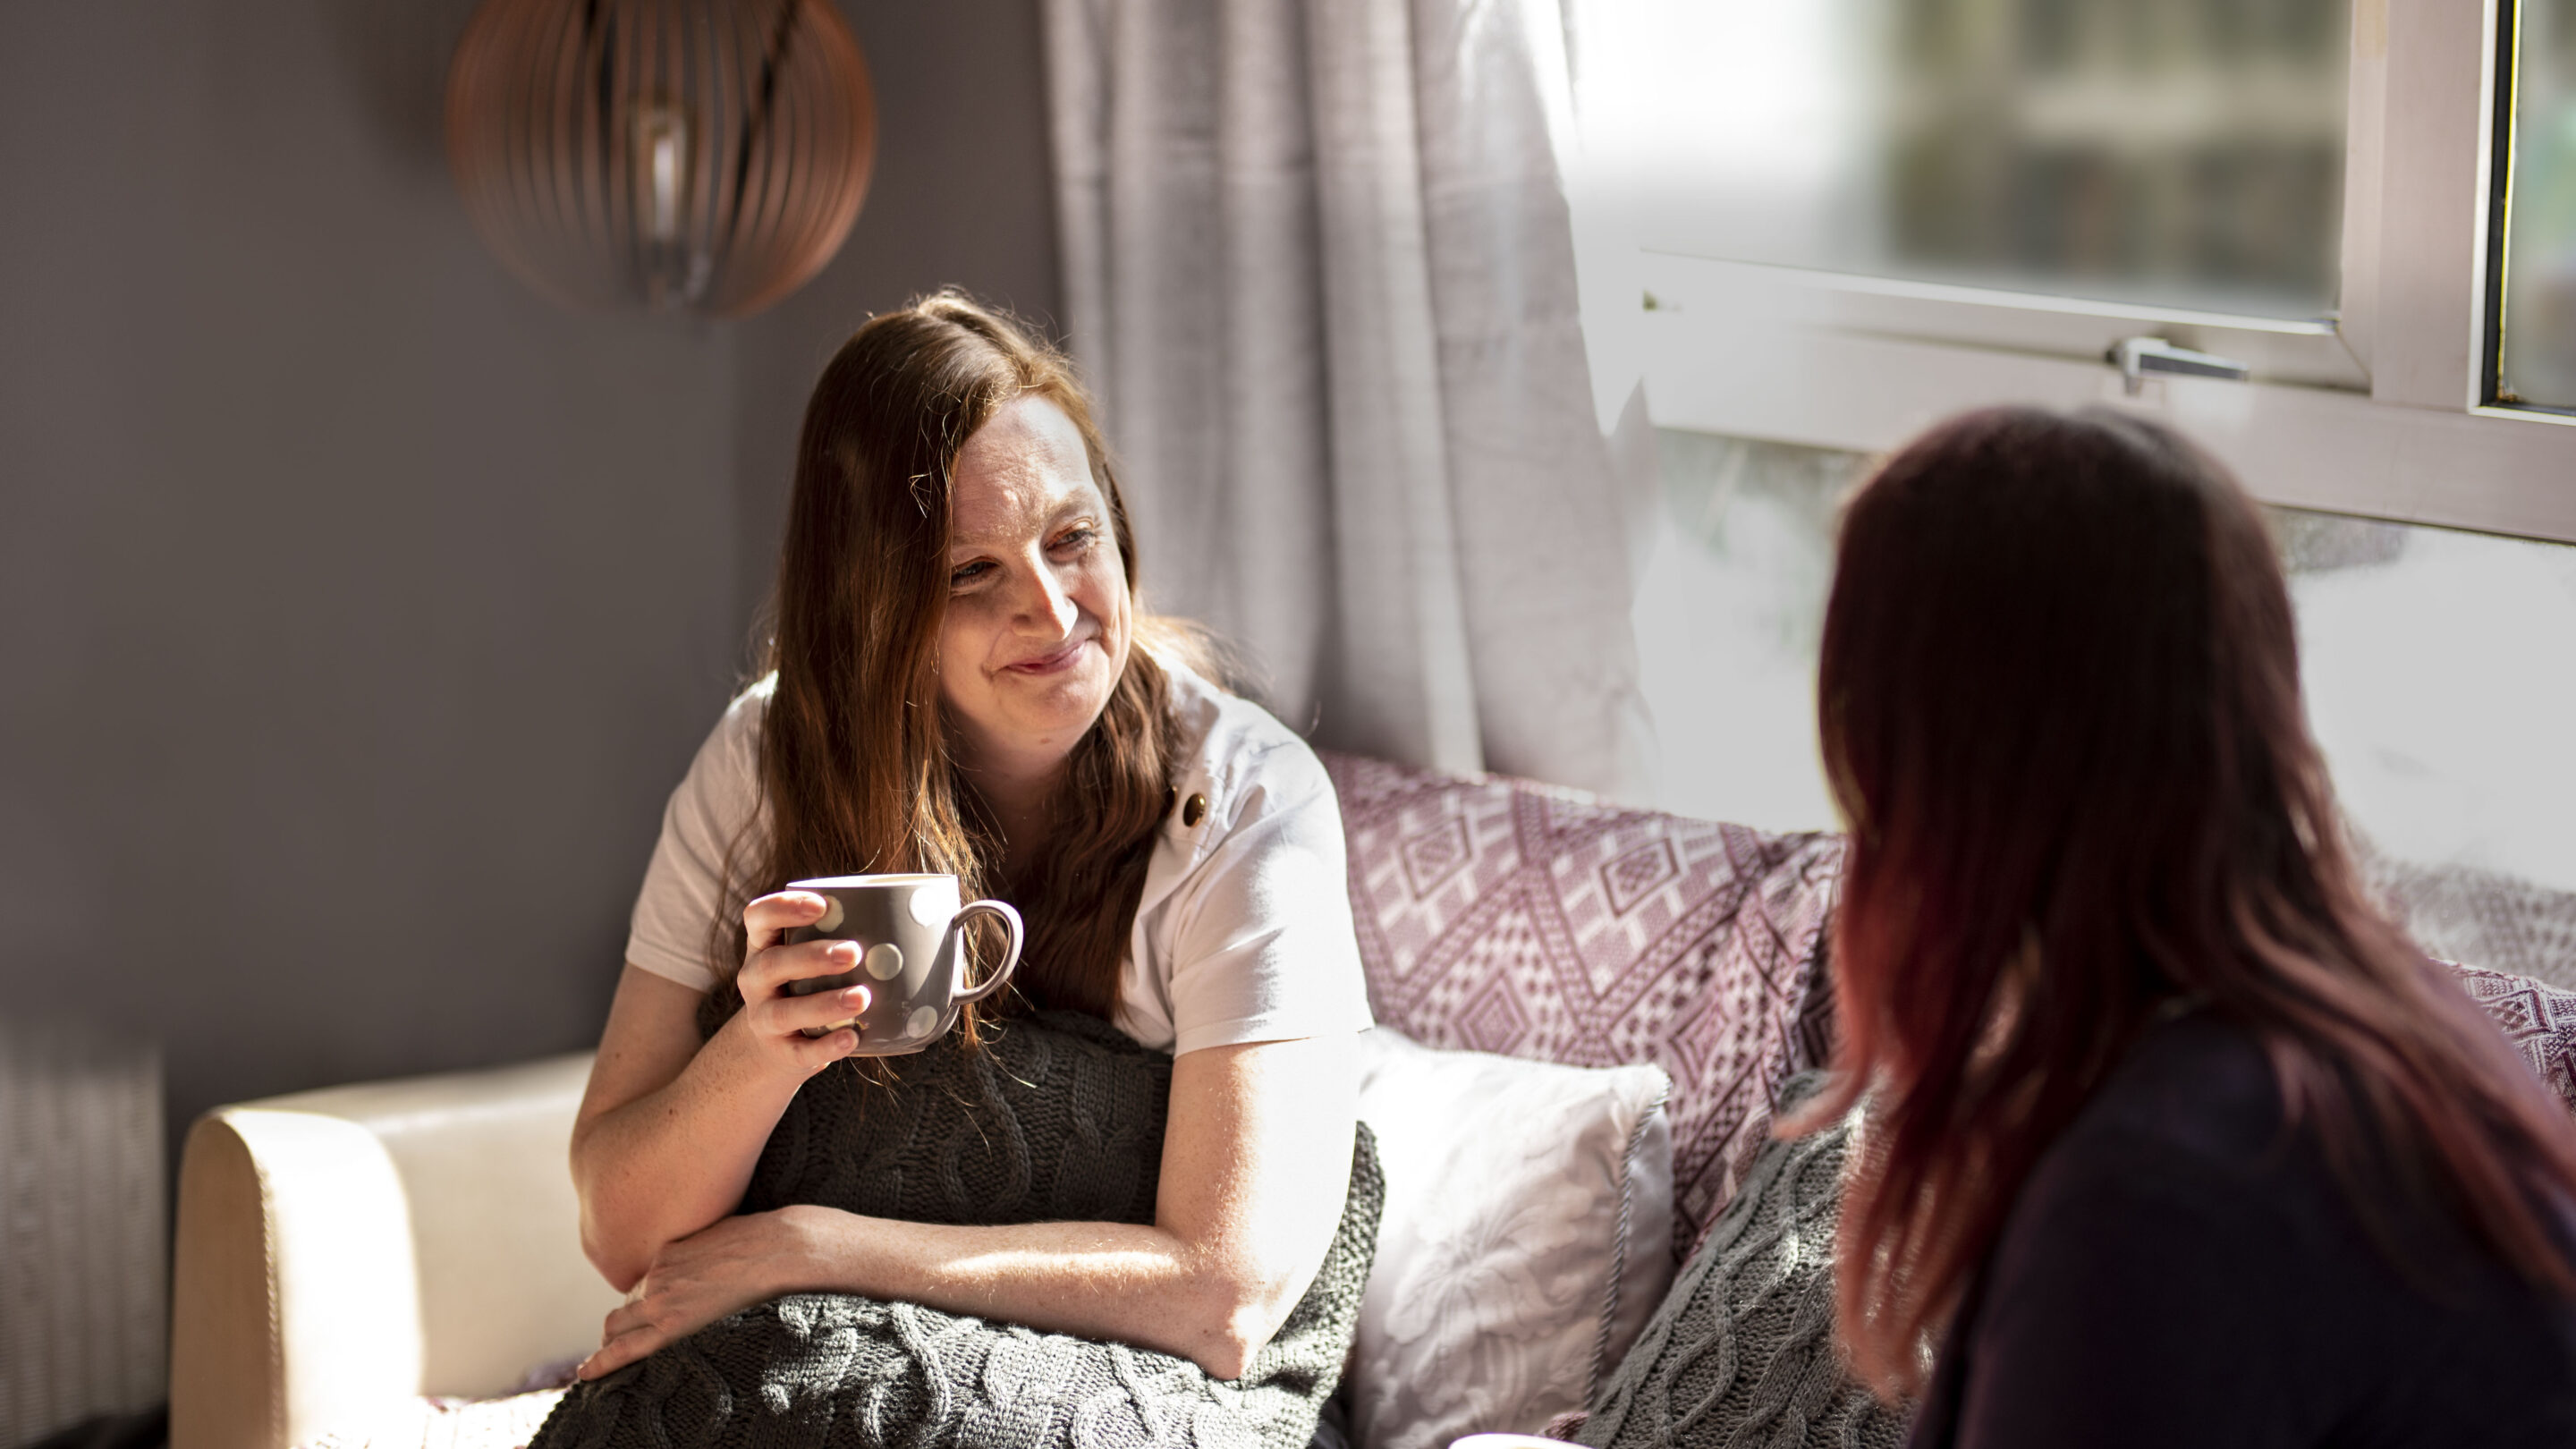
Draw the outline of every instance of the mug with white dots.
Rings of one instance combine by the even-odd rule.
[[[862,950],[859,967],[842,974],[789,980],[785,990],[798,996],[862,983],[870,987],[870,1004],[855,1017],[805,1032],[812,1037],[855,1024],[859,1040],[855,1055],[892,1055],[919,1051],[949,1032],[963,1006],[990,996],[1006,983],[1016,966],[1023,943],[1023,922],[1013,906],[995,899],[961,904],[958,878],[950,873],[839,876],[788,882],[786,889],[822,894],[827,904],[823,916],[810,926],[790,929],[784,937],[788,944],[823,938],[853,940]],[[968,948],[963,923],[979,911],[999,917],[1009,939],[1001,960],[970,988],[966,983]]]

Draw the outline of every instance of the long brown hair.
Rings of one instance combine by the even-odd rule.
[[[1887,461],[1847,506],[1823,638],[1818,710],[1826,773],[1852,833],[1833,956],[1841,1021],[1837,1088],[1785,1131],[1827,1120],[1870,1091],[1872,1126],[1844,1200],[1838,1314],[1858,1370],[1889,1392],[1919,1385],[1924,1344],[1947,1323],[2036,1161],[2165,1003],[2201,1003],[2261,1040],[2291,1120],[2309,1125],[2358,1210],[2394,1251],[2366,1183],[2391,1184],[2462,1222],[2486,1248],[2539,1285],[2576,1293],[2576,1265],[2552,1229],[2549,1203],[2576,1200],[2576,1126],[2478,1007],[2369,903],[2359,883],[2323,765],[2304,723],[2291,602],[2261,515],[2222,467],[2162,428],[2113,413],[2005,409],[1968,414],[1932,430]]]
[[[1020,879],[998,878],[1003,853],[992,815],[955,759],[941,704],[938,645],[948,594],[952,471],[961,448],[1003,405],[1026,394],[1047,398],[1077,425],[1108,509],[1131,595],[1137,587],[1136,552],[1127,512],[1088,400],[1066,359],[1005,316],[949,291],[868,320],[826,365],[804,416],[764,665],[778,676],[759,738],[761,809],[726,861],[726,897],[711,928],[710,963],[720,979],[701,1018],[709,1033],[742,1004],[733,980],[743,952],[742,905],[792,879],[838,873],[954,872],[968,896],[999,894],[1021,908],[1030,933],[1009,997],[1109,1018],[1156,828],[1168,806],[1176,750],[1164,656],[1189,653],[1185,628],[1140,614],[1126,665],[1100,718],[1073,750],[1050,815],[1055,829]]]

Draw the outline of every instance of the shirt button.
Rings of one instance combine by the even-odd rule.
[[[1182,824],[1188,828],[1196,828],[1206,816],[1208,805],[1205,795],[1201,793],[1192,793],[1183,804],[1181,814]]]

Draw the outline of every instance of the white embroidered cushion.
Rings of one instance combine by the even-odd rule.
[[[1386,1187],[1375,1265],[1363,1298],[1348,1384],[1357,1449],[1441,1449],[1460,1435],[1482,1431],[1538,1432],[1558,1415],[1584,1407],[1599,1379],[1617,1366],[1672,1278],[1672,1148],[1664,1111],[1670,1080],[1654,1065],[1578,1068],[1481,1053],[1430,1049],[1382,1027],[1363,1036],[1360,1115],[1376,1132]]]

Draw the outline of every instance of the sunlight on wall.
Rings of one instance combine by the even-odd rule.
[[[2299,616],[2311,721],[2346,809],[2382,847],[2403,860],[2476,866],[2565,891],[2576,888],[2576,765],[2568,746],[2576,737],[2576,548],[2429,528],[2402,528],[2404,550],[2386,562],[2295,574],[2291,585]]]
[[[1818,759],[1813,714],[1814,673],[1830,572],[1833,509],[1867,461],[1858,455],[1659,429],[1663,502],[1634,617],[1644,690],[1662,748],[1657,806],[1685,815],[1724,819],[1779,831],[1838,828]]]
[[[2300,624],[2310,719],[2347,812],[2379,852],[2408,866],[2474,869],[2557,893],[2576,890],[2576,628],[2576,547],[2275,509]],[[1666,430],[1659,435],[1664,505],[1635,616],[1646,689],[1662,747],[1660,808],[1783,830],[1833,827],[1814,742],[1812,691],[1836,504],[1867,464],[1862,456]]]

